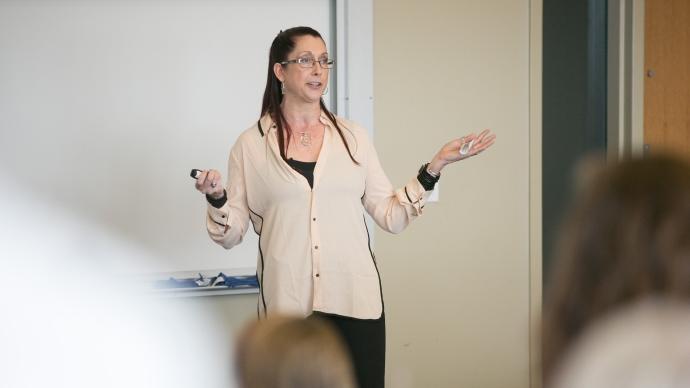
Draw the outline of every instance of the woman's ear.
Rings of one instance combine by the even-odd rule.
[[[275,63],[273,67],[273,70],[275,75],[281,83],[282,82],[283,82],[285,78],[284,70],[283,66],[279,63]]]

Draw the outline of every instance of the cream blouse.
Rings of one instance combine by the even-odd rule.
[[[336,118],[359,166],[353,163],[336,129],[323,111],[319,120],[325,125],[323,144],[314,169],[313,190],[302,175],[287,164],[280,156],[276,127],[268,114],[240,135],[230,152],[228,172],[227,201],[220,209],[208,204],[207,227],[209,235],[215,242],[228,249],[241,242],[250,222],[259,237],[257,272],[260,285],[258,308],[260,317],[275,313],[291,313],[306,316],[315,311],[363,319],[375,319],[381,317],[383,306],[380,278],[364,215],[365,209],[380,227],[391,233],[398,233],[420,214],[430,192],[426,192],[415,176],[402,188],[395,190],[382,169],[375,150],[365,130],[353,122],[340,118]]]

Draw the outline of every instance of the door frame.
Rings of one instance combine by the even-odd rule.
[[[644,22],[645,0],[609,0],[608,5],[608,66],[607,71],[608,77],[607,101],[608,105],[607,120],[607,158],[610,162],[633,156],[642,156],[644,149],[644,39],[645,26]]]

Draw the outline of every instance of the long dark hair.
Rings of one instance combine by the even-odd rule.
[[[273,70],[274,64],[287,60],[288,55],[294,50],[296,38],[306,35],[323,39],[319,32],[309,27],[294,27],[289,29],[282,31],[274,38],[270,48],[268,65],[266,86],[263,98],[261,113],[262,118],[267,112],[271,117],[277,126],[277,133],[281,157],[287,161],[287,146],[292,135],[292,131],[288,124],[282,111],[281,104],[283,97],[280,83]],[[354,158],[352,152],[334,115],[325,106],[323,99],[320,99],[320,106],[337,130],[343,143],[346,148],[351,159],[355,164],[360,165]],[[285,138],[284,131],[287,132],[287,139]]]
[[[680,159],[658,155],[647,158],[632,160],[597,170],[590,176],[586,186],[577,196],[562,230],[545,302],[542,337],[543,372],[547,382],[552,377],[567,350],[590,324],[616,309],[635,301],[654,296],[690,302],[690,164]]]

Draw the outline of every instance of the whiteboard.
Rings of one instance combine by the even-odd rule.
[[[268,51],[272,40],[279,30],[299,25],[311,26],[322,33],[331,52],[335,54],[335,2],[322,0],[172,1],[70,1],[6,0],[0,6],[0,164],[27,187],[60,206],[65,207],[165,259],[154,268],[141,268],[146,271],[163,272],[256,267],[257,238],[250,227],[244,242],[228,252],[208,239],[205,228],[205,200],[193,187],[190,168],[217,168],[226,176],[228,153],[237,136],[258,119],[266,78]],[[36,217],[36,236],[52,231]],[[332,107],[337,100],[333,86],[325,101]]]

